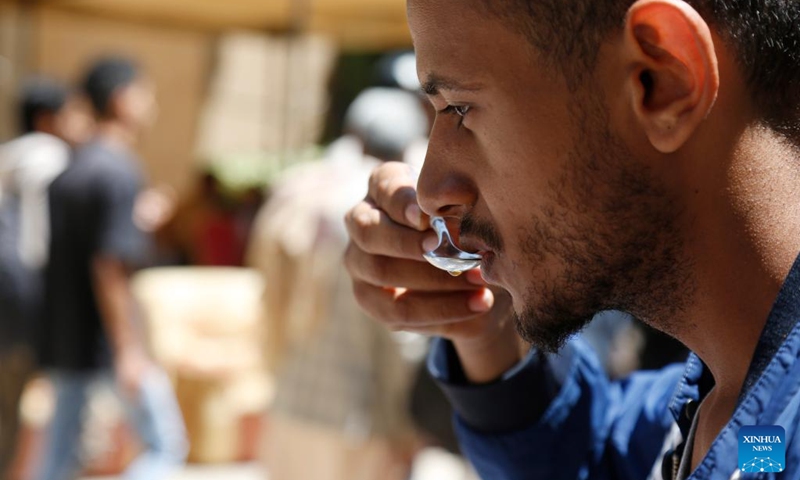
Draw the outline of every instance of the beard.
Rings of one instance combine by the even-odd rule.
[[[541,268],[524,290],[523,309],[514,313],[515,325],[522,339],[546,352],[558,351],[570,337],[588,324],[597,313],[606,310],[621,310],[669,334],[685,326],[680,314],[694,290],[684,250],[685,240],[678,224],[683,213],[678,203],[644,163],[636,158],[608,128],[607,111],[596,98],[593,102],[577,102],[572,106],[575,131],[584,137],[569,154],[563,174],[547,189],[553,193],[547,205],[518,231],[522,255],[520,264],[534,271],[538,266],[551,265],[551,269]],[[499,246],[503,243],[491,225],[481,225],[469,218],[467,228]]]

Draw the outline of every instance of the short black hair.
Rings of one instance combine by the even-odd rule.
[[[734,51],[756,106],[765,124],[779,132],[800,142],[800,37],[800,0],[684,0],[698,11],[704,19]],[[624,27],[624,16],[634,0],[479,0],[484,9],[510,22],[530,39],[532,44],[544,54],[544,58],[561,68],[571,88],[581,84],[587,72],[593,70],[601,43],[613,32]]]
[[[101,117],[107,116],[111,113],[109,109],[111,100],[115,92],[133,83],[139,76],[139,67],[134,61],[123,57],[107,57],[98,60],[90,67],[82,83],[82,89],[89,99],[96,114]]]
[[[65,85],[54,79],[42,76],[34,76],[23,81],[20,93],[19,106],[19,120],[20,128],[23,134],[37,131],[37,121],[42,114],[57,114],[64,106],[70,94],[69,90]]]

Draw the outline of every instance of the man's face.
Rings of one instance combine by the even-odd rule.
[[[158,106],[156,100],[156,94],[154,82],[145,77],[141,76],[120,91],[118,99],[119,105],[119,115],[124,121],[137,129],[146,129],[154,124],[158,113]]]
[[[76,96],[74,95],[69,97],[65,104],[56,116],[55,121],[55,134],[64,141],[73,145],[78,145],[88,141],[92,134],[94,124],[89,107]]]
[[[605,75],[586,75],[591,88],[568,89],[561,71],[548,65],[522,35],[500,20],[488,17],[463,0],[409,0],[409,19],[417,55],[420,79],[438,113],[419,183],[419,199],[424,210],[433,215],[451,216],[460,220],[460,238],[464,248],[483,252],[482,272],[486,280],[511,292],[519,331],[530,343],[552,350],[604,309],[623,309],[647,321],[682,306],[667,298],[688,287],[679,253],[683,242],[676,224],[681,209],[646,161],[636,157],[614,131],[614,121],[603,99],[609,91]]]

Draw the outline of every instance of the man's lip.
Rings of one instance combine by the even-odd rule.
[[[486,245],[479,241],[467,238],[459,239],[459,248],[467,252],[473,252],[483,256],[484,255],[492,253],[492,250]]]
[[[475,253],[482,257],[481,266],[482,278],[489,283],[495,283],[496,281],[492,272],[494,263],[496,259],[496,253],[477,238],[463,237],[459,239],[460,248],[465,251]]]
[[[494,267],[496,258],[493,252],[487,251],[480,252],[482,257],[481,266],[481,274],[483,279],[488,283],[493,284],[497,284],[498,279],[495,276]]]

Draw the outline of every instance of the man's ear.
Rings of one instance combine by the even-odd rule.
[[[632,5],[627,14],[625,30],[625,47],[629,54],[630,64],[628,81],[632,94],[633,110],[653,146],[662,153],[671,153],[682,147],[709,113],[717,97],[719,86],[719,68],[712,38],[708,25],[693,8],[681,0],[639,0]]]

